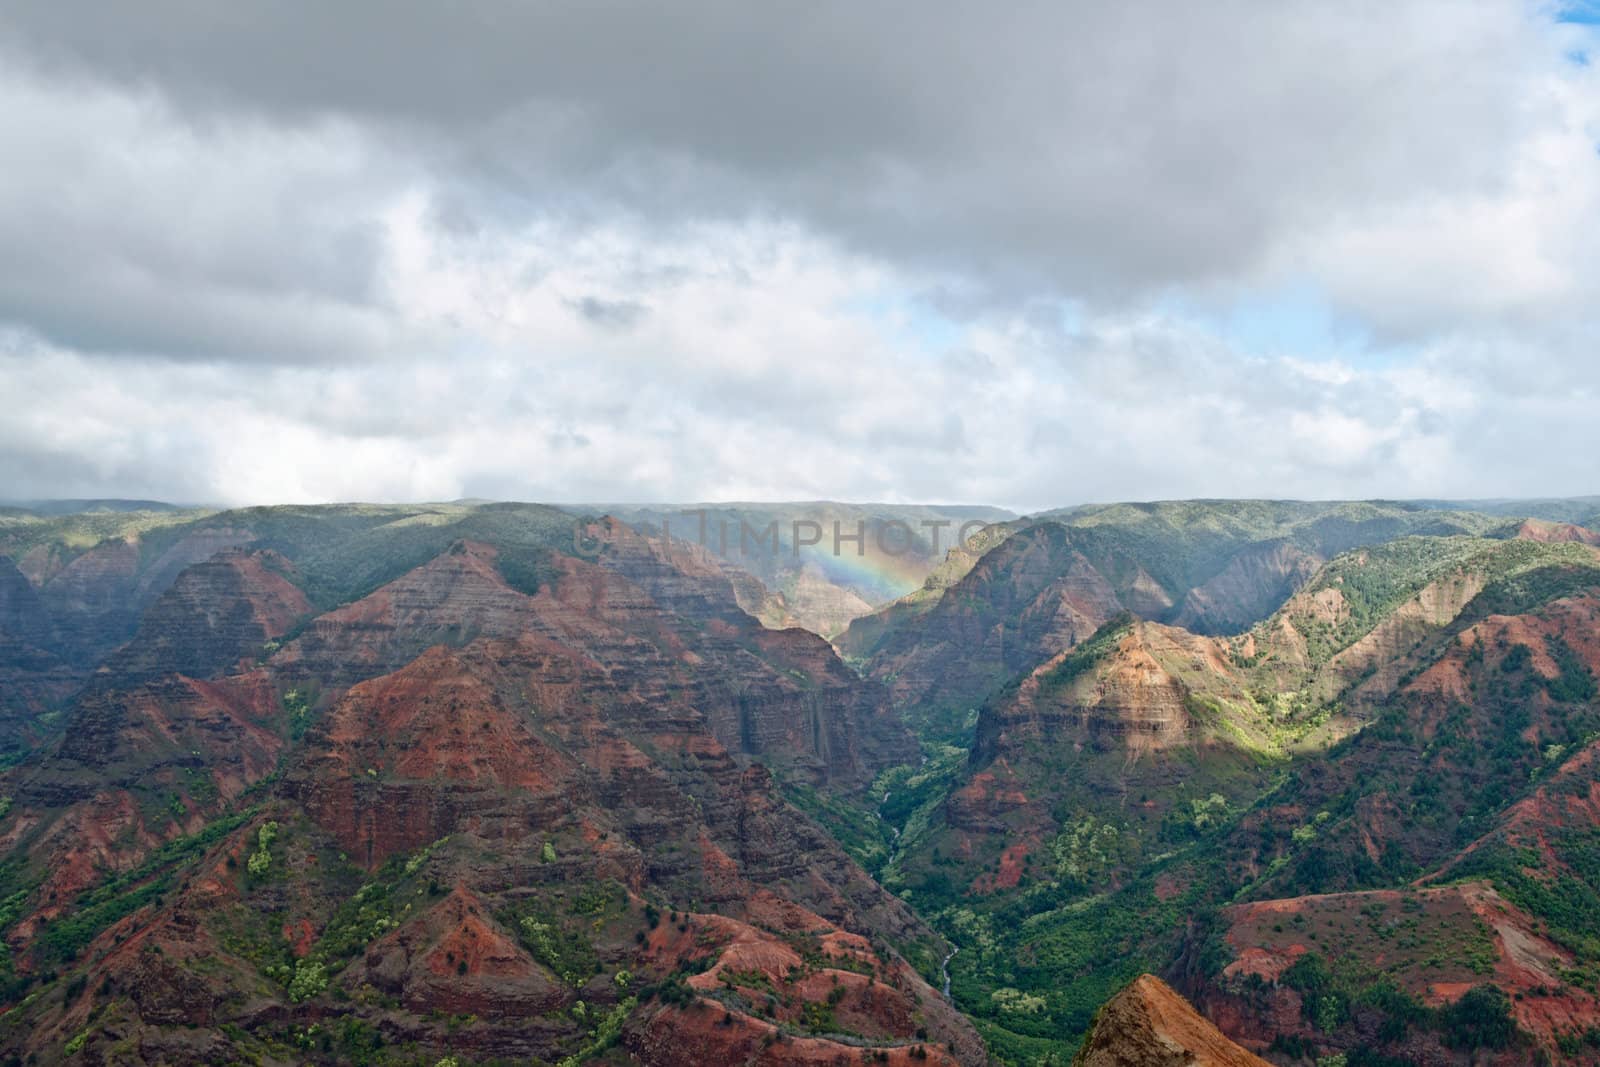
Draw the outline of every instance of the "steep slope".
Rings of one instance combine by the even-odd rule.
[[[1201,633],[1216,634],[1236,633],[1273,612],[1311,579],[1322,562],[1320,557],[1285,541],[1267,543],[1246,548],[1233,557],[1222,571],[1187,593],[1171,621],[1174,625]]]
[[[1151,974],[1139,977],[1101,1009],[1079,1055],[1073,1061],[1075,1067],[1265,1067],[1267,1062],[1228,1040],[1175,991]]]
[[[290,735],[288,717],[270,673],[255,665],[265,643],[279,636],[309,607],[299,589],[289,580],[284,562],[272,553],[230,551],[187,569],[149,610],[135,638],[104,665],[66,711],[67,727],[54,743],[8,773],[3,789],[16,809],[3,841],[42,881],[43,917],[54,915],[67,898],[111,870],[131,868],[168,840],[198,830],[273,769]]]
[[[943,928],[962,949],[950,966],[958,1001],[978,1021],[986,1038],[1016,1063],[1044,1059],[1087,1029],[1095,1008],[1138,971],[1119,958],[1140,935],[1108,924],[1098,929],[1076,913],[1132,888],[1172,856],[1198,854],[1226,824],[1271,789],[1283,763],[1280,723],[1255,701],[1244,676],[1229,660],[1227,643],[1124,615],[998,693],[980,708],[971,756],[943,794],[910,819],[882,880]],[[1095,969],[1063,967],[1057,937],[1101,959]],[[1181,881],[1136,891],[1182,914]],[[1093,949],[1101,936],[1118,946]]]
[[[1544,932],[1544,923],[1507,899],[1485,880],[1457,884],[1317,895],[1237,905],[1222,912],[1223,940],[1216,956],[1223,969],[1196,990],[1196,1002],[1236,1040],[1257,1050],[1404,1059],[1411,1062],[1474,1063],[1497,1051],[1503,1063],[1528,1063],[1537,1047],[1565,1062],[1596,1062],[1594,1050],[1583,1055],[1584,1037],[1600,1018],[1600,999],[1573,981],[1577,957]]]
[[[313,610],[298,583],[303,581],[290,563],[273,550],[227,549],[182,571],[143,616],[131,641],[107,659],[102,671],[122,682],[159,673],[175,672],[203,678],[238,667],[242,660],[253,662],[265,654],[269,642],[283,635]]]
[[[1194,819],[1215,820],[1263,789],[1276,748],[1272,724],[1245,689],[1218,642],[1124,616],[1079,647],[1052,660],[981,710],[967,780],[947,798],[942,812],[949,838],[933,844],[986,865],[999,844],[1006,846],[996,876],[980,878],[977,888],[1006,889],[1037,863],[1035,875],[1056,880],[1065,892],[1095,891],[1120,880],[1143,859],[1192,837]]]
[[[1388,503],[1339,504],[1245,501],[1199,501],[1098,507],[1053,513],[1020,525],[946,589],[927,588],[917,599],[892,605],[856,623],[837,641],[842,652],[891,685],[897,701],[922,713],[965,713],[1004,681],[1071,647],[1120,611],[1206,633],[1233,633],[1264,618],[1314,575],[1322,561],[1351,548],[1409,536],[1479,534],[1503,525],[1503,520]]]
[[[80,685],[87,671],[75,668],[51,651],[57,644],[54,629],[45,606],[33,586],[9,558],[0,555],[0,759],[11,760],[45,736],[40,717],[51,712]]]
[[[40,648],[49,647],[55,643],[48,614],[39,596],[27,579],[8,557],[0,556],[0,631],[18,642]]]
[[[131,636],[143,611],[158,598],[184,569],[225,549],[247,544],[251,539],[249,532],[223,525],[180,530],[176,537],[141,538],[138,534],[103,541],[70,561],[44,583],[40,592],[55,624],[64,653],[80,661],[98,659]]]
[[[1594,1061],[1584,1036],[1600,1023],[1594,946],[1600,943],[1600,884],[1592,862],[1600,827],[1600,757],[1593,739],[1600,730],[1600,574],[1576,567],[1527,588],[1558,595],[1571,582],[1588,582],[1588,591],[1548,599],[1517,615],[1488,614],[1470,605],[1440,648],[1402,679],[1377,723],[1299,770],[1292,782],[1240,822],[1225,844],[1227,863],[1244,863],[1245,903],[1225,911],[1196,992],[1202,1006],[1238,1038],[1335,1050],[1426,1053],[1442,1062],[1463,1062],[1474,1043],[1506,1050],[1507,1062],[1523,1062],[1529,1042],[1574,1063]],[[1480,1036],[1464,1043],[1451,1036],[1464,1026]]]
[[[901,903],[881,890],[811,823],[777,799],[764,769],[734,760],[692,705],[643,703],[594,663],[538,635],[475,639],[460,648],[434,647],[397,671],[355,685],[310,729],[265,808],[176,870],[151,875],[177,891],[163,903],[159,896],[92,940],[82,956],[52,942],[48,957],[70,968],[81,958],[92,994],[38,999],[27,1009],[38,1025],[7,1038],[8,1048],[47,1052],[80,1035],[101,1054],[134,1040],[144,1056],[202,1063],[288,1047],[340,997],[347,1021],[320,1055],[315,1045],[298,1056],[332,1063],[372,1034],[434,1050],[551,1060],[622,1040],[648,1063],[681,1063],[691,1053],[785,1044],[822,1059],[883,1047],[898,1063],[947,1045],[957,1052],[942,1062],[982,1062],[981,1046],[959,1017],[888,946],[916,948],[933,939]],[[37,921],[10,935],[22,961],[43,952]],[[457,1034],[450,1013],[483,1013],[468,1035]],[[764,959],[779,970],[759,981],[751,966]],[[781,1003],[749,992],[780,988]]]
[[[727,570],[698,549],[648,540],[613,521],[510,537],[506,547],[462,540],[355,601],[305,622],[304,571],[274,549],[228,550],[180,574],[75,703],[61,741],[7,774],[0,824],[6,1014],[0,1047],[49,1059],[85,1047],[91,1056],[198,1064],[248,1058],[378,1062],[383,1043],[514,1059],[582,1057],[622,1041],[646,1062],[677,1063],[692,1048],[713,1059],[750,1046],[762,1062],[812,1062],[881,1051],[890,1061],[983,1062],[977,1036],[897,951],[932,967],[941,942],[779,794],[762,760],[814,783],[847,787],[913,750],[879,689],[851,674],[813,633],[767,630],[742,610]],[[776,1004],[738,991],[753,958],[798,959],[764,980],[782,993]],[[338,554],[277,538],[316,569]],[[490,1017],[463,1036],[451,1019],[470,1012]],[[334,1002],[346,1022],[321,1030]],[[713,968],[730,982],[689,981]]]
[[[1416,538],[1338,556],[1277,616],[1241,639],[1212,639],[1124,616],[1000,690],[979,708],[970,760],[907,817],[883,877],[962,947],[950,964],[953,992],[1000,1054],[1017,1063],[1053,1054],[1057,1038],[1086,1030],[1092,1008],[1141,970],[1171,970],[1210,909],[1237,901],[1392,886],[1416,878],[1463,846],[1557,757],[1599,727],[1586,679],[1596,627],[1590,593],[1600,582],[1590,546],[1463,538]],[[1456,942],[1441,928],[1423,956]],[[1292,628],[1298,640],[1269,646],[1269,638]],[[1331,591],[1342,599],[1339,613],[1323,613]]]
[[[768,632],[738,608],[726,577],[702,557],[678,548],[664,555],[619,524],[591,527],[597,563],[551,554],[543,572],[556,580],[531,597],[508,586],[497,549],[464,542],[356,603],[313,619],[301,635],[255,666],[307,607],[291,566],[272,550],[227,551],[186,571],[148,612],[137,637],[114,656],[68,712],[69,729],[54,746],[11,772],[4,789],[19,809],[11,839],[49,884],[64,876],[75,890],[101,869],[132,867],[163,842],[195,827],[274,769],[285,747],[358,682],[398,670],[437,645],[462,646],[481,635],[514,639],[535,635],[592,666],[615,697],[688,708],[730,749],[818,781],[857,782],[911,751],[909,738],[888,713],[883,696],[844,669],[821,639],[802,631]],[[668,611],[622,573],[630,572],[685,614]]]
[[[328,702],[354,682],[396,668],[435,643],[460,644],[477,636],[505,637],[533,632],[587,656],[642,698],[691,701],[702,709],[718,738],[735,751],[766,758],[819,779],[863,780],[890,763],[910,758],[915,749],[877,687],[862,682],[844,667],[823,640],[802,630],[770,631],[741,610],[725,574],[696,550],[649,541],[612,521],[587,526],[587,559],[552,553],[542,566],[543,582],[534,596],[510,587],[502,572],[503,558],[493,546],[465,542],[357,602],[317,618],[271,661],[277,674]]]
[[[1026,524],[1025,520],[1009,522],[995,522],[972,532],[960,543],[949,548],[943,560],[930,570],[920,587],[871,613],[860,615],[832,639],[842,655],[853,661],[864,661],[874,654],[888,635],[933,609],[945,592],[966,576],[984,555]]]
[[[1600,574],[1600,550],[1580,543],[1458,538],[1407,538],[1338,556],[1273,616],[1235,643],[1235,658],[1251,667],[1263,686],[1289,694],[1301,703],[1324,704],[1339,699],[1352,719],[1369,714],[1406,676],[1430,660],[1453,632],[1490,612],[1519,613],[1562,593],[1591,586]],[[1349,722],[1334,724],[1336,730],[1350,728]]]
[[[1550,543],[1567,542],[1576,542],[1591,545],[1600,545],[1600,532],[1586,525],[1552,522],[1536,518],[1525,520],[1517,526],[1511,536],[1516,538]]]
[[[1115,589],[1078,548],[1072,532],[1056,524],[1043,524],[1015,533],[986,554],[926,612],[908,619],[904,627],[887,632],[870,659],[871,676],[886,680],[899,704],[922,708],[969,708],[1000,683],[1085,639],[1125,607]]]

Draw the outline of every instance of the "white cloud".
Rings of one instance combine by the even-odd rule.
[[[895,52],[864,47],[884,28],[828,8],[774,50],[759,12],[723,11],[722,37],[757,48],[751,84],[728,88],[735,60],[702,31],[659,42],[667,70],[630,83],[625,50],[589,49],[592,69],[570,55],[594,28],[580,11],[521,53],[483,42],[482,70],[457,68],[450,41],[432,66],[401,63],[428,42],[383,39],[353,59],[338,37],[280,24],[261,48],[316,43],[297,85],[251,66],[225,31],[203,55],[179,20],[115,53],[34,11],[0,37],[0,50],[31,57],[0,80],[0,358],[0,464],[0,497],[129,495],[226,502],[475,496],[573,500],[786,497],[981,500],[1033,509],[1081,500],[1205,495],[1432,496],[1591,492],[1600,262],[1589,238],[1600,219],[1600,75],[1565,58],[1579,31],[1519,3],[1081,10],[924,16]],[[1363,338],[1328,350],[1237,344],[1221,312],[1307,285]],[[358,85],[334,77],[334,59],[367,64]]]

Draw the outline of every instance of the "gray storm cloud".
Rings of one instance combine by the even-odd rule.
[[[1597,444],[1573,405],[1593,396],[1597,253],[1575,236],[1600,222],[1600,79],[1583,57],[1594,33],[1528,3],[1013,5],[812,4],[198,4],[160,1],[96,12],[25,1],[0,11],[0,382],[27,401],[0,417],[0,496],[145,495],[224,500],[481,495],[577,499],[737,495],[980,499],[1022,507],[1154,495],[1427,495],[1589,491],[1587,465],[1561,453],[1528,463],[1537,433],[1577,449]],[[1313,290],[1359,343],[1244,344],[1225,321],[1258,314],[1286,284]]]
[[[801,219],[858,248],[948,267],[974,283],[1110,294],[1229,275],[1252,266],[1292,229],[1365,204],[1493,188],[1515,163],[1506,150],[1538,104],[1523,90],[1557,46],[1550,25],[1510,3],[939,4],[544,4],[498,2],[202,5],[159,2],[106,8],[93,20],[57,3],[9,4],[5,34],[15,53],[59,78],[156,89],[196,123],[225,125],[240,116],[303,127],[334,115],[362,124],[377,141],[402,144],[454,181],[484,185],[482,212],[631,210],[656,221],[771,213]]]

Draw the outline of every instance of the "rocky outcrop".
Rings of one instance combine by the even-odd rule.
[[[1074,1067],[1269,1067],[1268,1062],[1232,1042],[1165,983],[1151,975],[1143,975],[1101,1008],[1091,1030],[1074,1063]]]
[[[534,960],[513,934],[494,919],[486,902],[463,885],[459,885],[442,900],[372,943],[363,957],[343,978],[353,987],[364,983],[396,998],[412,1012],[487,1016],[498,1020],[539,1016],[568,1007],[576,997],[559,977]]]
[[[36,829],[29,849],[77,882],[97,865],[120,868],[136,862],[163,841],[195,829],[272,770],[287,741],[288,714],[268,673],[252,667],[266,641],[281,634],[310,607],[286,575],[293,571],[276,553],[227,551],[210,561],[188,567],[149,611],[135,639],[108,660],[71,704],[59,739],[8,774],[7,790],[24,809],[23,818]],[[73,856],[64,867],[51,857]]]
[[[1520,1029],[1553,1055],[1561,1035],[1585,1032],[1600,1021],[1600,998],[1562,978],[1574,967],[1574,955],[1542,932],[1543,923],[1501,896],[1489,882],[1467,882],[1267,900],[1225,908],[1221,916],[1226,959],[1221,972],[1199,983],[1195,1001],[1235,1040],[1259,1051],[1287,1041],[1332,1047],[1371,1036],[1354,1019],[1342,1026],[1320,1027],[1303,1008],[1306,991],[1290,971],[1309,956],[1372,968],[1418,1003],[1437,1009],[1453,1004],[1475,987],[1490,983],[1507,994],[1509,1011]],[[1476,1062],[1449,1047],[1448,1035],[1399,1027],[1375,1043],[1387,1053],[1439,1064]],[[1515,1046],[1502,1057],[1502,1062],[1527,1062],[1532,1049]]]
[[[136,543],[121,538],[102,543],[76,557],[58,572],[42,587],[41,596],[60,631],[61,641],[79,658],[90,659],[126,639],[137,621],[138,608],[133,595],[137,580],[140,554]]]
[[[231,1027],[309,1026],[330,1010],[317,985],[290,978],[350,958],[336,974],[342,1015],[362,1017],[397,1041],[484,1057],[558,1060],[582,1048],[599,1020],[615,1012],[622,1039],[642,1063],[678,1063],[685,1050],[732,1054],[744,1029],[776,1048],[774,1064],[792,1049],[855,1056],[880,1051],[893,1062],[983,1063],[977,1034],[887,945],[937,942],[906,907],[861,871],[825,833],[780,799],[764,766],[736,758],[716,739],[688,689],[640,700],[630,680],[551,638],[527,631],[514,638],[477,637],[460,647],[437,644],[398,670],[353,685],[312,725],[267,804],[284,843],[265,844],[266,813],[257,816],[174,881],[172,898],[139,911],[85,954],[92,998],[130,998],[137,979],[136,1019],[103,1025],[51,1012],[41,1040],[58,1043],[87,1027],[101,1048],[132,1035],[177,1063],[236,1058],[227,1043]],[[92,824],[107,847],[77,878],[51,884],[52,896],[67,906],[94,882],[95,866],[123,858],[128,836],[150,834],[130,791],[81,803],[60,822],[80,852]],[[782,956],[783,1007],[723,1002],[752,965]],[[696,977],[687,1002],[629,994],[682,981],[691,960],[710,952],[725,961],[709,983]],[[57,911],[19,926],[14,947],[24,959],[30,940]],[[89,739],[75,757],[126,747],[121,738]],[[134,957],[121,943],[165,946],[173,938],[175,952]],[[75,869],[64,854],[46,858],[59,872]],[[264,983],[252,961],[262,961],[280,984]],[[468,1013],[478,1021],[459,1033],[451,1021]],[[243,935],[270,915],[269,935]]]
[[[5,845],[22,849],[46,871],[44,915],[56,914],[78,892],[110,871],[130,869],[168,840],[196,831],[274,769],[286,741],[283,708],[263,671],[210,682],[172,675],[128,691],[100,691],[84,696],[73,710],[71,725],[49,751],[9,772],[5,786],[17,808]]]
[[[742,766],[714,736],[704,715],[685,702],[644,702],[609,679],[603,668],[546,639],[527,634],[515,641],[480,639],[463,649],[434,648],[400,671],[355,686],[308,735],[306,750],[286,772],[284,789],[356,859],[370,868],[449,835],[466,833],[502,849],[537,851],[540,841],[561,833],[605,839],[594,853],[599,872],[638,887],[650,880],[683,899],[700,899],[737,912],[759,886],[785,885],[811,908],[835,921],[904,934],[918,928],[907,911],[855,868],[823,833],[777,799],[765,768]],[[681,841],[684,849],[663,855],[660,844]]]
[[[439,645],[399,671],[354,686],[311,733],[285,784],[289,792],[357,861],[374,868],[394,854],[409,852],[467,827],[486,839],[524,845],[594,799],[582,768],[536,733],[532,725],[540,715],[560,714],[585,671],[569,657],[531,636],[518,643],[483,643],[461,652]],[[496,682],[515,677],[535,701],[531,707]]]
[[[1202,694],[1218,705],[1233,705],[1242,712],[1255,713],[1253,702],[1222,643],[1158,624],[1130,621],[1125,627],[1096,639],[1100,646],[1061,653],[1029,674],[1011,693],[986,705],[980,714],[971,762],[980,767],[1002,758],[1020,758],[1029,747],[1121,752],[1130,762],[1140,756],[1200,743],[1216,724],[1197,725],[1192,709],[1194,697]],[[1252,723],[1242,714],[1231,728],[1247,734]]]

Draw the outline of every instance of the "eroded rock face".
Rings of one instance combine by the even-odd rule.
[[[1600,750],[1593,741],[1593,680],[1600,665],[1600,599],[1591,591],[1549,600],[1526,615],[1475,615],[1476,621],[1457,620],[1426,656],[1427,665],[1390,692],[1388,722],[1357,736],[1342,752],[1308,763],[1289,799],[1252,811],[1219,850],[1230,861],[1252,858],[1257,899],[1227,908],[1220,914],[1220,941],[1230,955],[1220,973],[1199,978],[1185,990],[1233,1039],[1263,1051],[1279,1038],[1326,1042],[1341,1049],[1363,1042],[1389,1055],[1418,1062],[1453,1064],[1471,1060],[1435,1030],[1404,1031],[1387,1046],[1359,1018],[1322,1031],[1302,1011],[1302,994],[1283,978],[1292,966],[1310,954],[1378,971],[1424,1005],[1446,1007],[1480,984],[1491,983],[1509,995],[1505,1009],[1523,1033],[1494,1062],[1532,1062],[1538,1045],[1559,1061],[1561,1037],[1600,1024],[1600,1003],[1589,990],[1561,979],[1583,943],[1561,919],[1566,902],[1592,893],[1584,874],[1600,818]],[[1515,892],[1519,877],[1533,878],[1542,889],[1525,897]],[[1520,797],[1502,808],[1484,797]],[[1286,839],[1285,827],[1296,827],[1299,843]]]
[[[1196,689],[1244,700],[1243,683],[1229,661],[1226,647],[1219,642],[1149,622],[1130,625],[1091,666],[1062,681],[1063,672],[1073,670],[1069,653],[1060,654],[1029,674],[1011,695],[991,702],[981,711],[973,755],[973,766],[982,766],[1034,746],[1125,752],[1129,759],[1198,743],[1189,704]],[[1187,681],[1175,674],[1174,664],[1184,663],[1191,672]]]
[[[396,998],[413,1011],[509,1018],[537,1016],[569,1006],[573,998],[559,977],[533,959],[515,936],[495,920],[487,903],[463,885],[458,885],[447,897],[373,943],[346,981],[364,981]]]
[[[982,1064],[986,1053],[957,1012],[901,960],[879,954],[867,939],[841,930],[815,915],[766,894],[757,894],[751,916],[760,926],[719,916],[694,915],[680,928],[665,926],[653,931],[646,944],[641,966],[658,971],[684,956],[704,958],[705,969],[688,980],[689,1003],[649,1010],[627,1036],[627,1048],[644,1062],[670,1067],[709,1063],[824,1064],[860,1061],[865,1041],[870,1061],[904,1064]],[[827,1027],[858,1036],[849,1044],[829,1035],[804,1036],[808,1010],[827,1004]],[[716,997],[734,994],[733,1006]],[[699,945],[715,946],[707,955]]]
[[[789,883],[813,909],[840,922],[871,922],[875,929],[910,931],[916,926],[901,904],[880,892],[814,827],[776,799],[765,768],[742,766],[714,736],[705,717],[689,704],[643,702],[610,680],[602,668],[545,639],[527,635],[516,641],[479,640],[459,651],[437,646],[398,672],[354,686],[308,737],[304,753],[286,773],[285,790],[353,856],[370,867],[453,834],[467,833],[503,847],[536,853],[542,839],[578,824],[606,838],[598,851],[610,876],[639,887],[652,880],[686,896],[738,910],[757,886]],[[688,841],[675,860],[653,852],[663,841]]]
[[[142,614],[186,568],[206,560],[222,550],[249,543],[251,536],[247,531],[224,528],[204,528],[185,533],[153,559],[146,559],[140,542],[133,538],[116,538],[102,542],[52,572],[39,591],[49,612],[64,655],[75,661],[93,662],[131,636]]]
[[[138,609],[134,596],[139,560],[138,544],[125,540],[117,539],[104,542],[75,558],[55,574],[41,589],[42,598],[63,632],[62,640],[85,653],[115,645],[131,631]]]
[[[311,612],[311,605],[297,584],[294,567],[275,551],[229,549],[183,570],[146,612],[133,639],[109,660],[103,670],[119,684],[141,677],[175,671],[197,678],[237,669],[242,661],[253,662],[264,655],[264,646]]]
[[[583,799],[587,784],[581,769],[534,730],[534,710],[559,713],[583,670],[569,657],[530,637],[521,643],[486,643],[458,651],[439,645],[399,671],[354,686],[327,714],[287,777],[288,789],[346,850],[372,868],[394,854],[409,852],[469,826],[480,836],[521,842],[549,828]],[[514,678],[534,694],[538,704],[513,706]]]
[[[1268,1062],[1232,1042],[1165,983],[1151,975],[1143,975],[1101,1008],[1089,1035],[1074,1062],[1074,1067],[1268,1067]]]
[[[996,702],[981,713],[973,760],[980,766],[1030,743],[1104,749],[1123,748],[1132,755],[1182,745],[1189,740],[1190,717],[1186,707],[1188,689],[1162,667],[1146,646],[1146,628],[1131,629],[1094,671],[1079,676],[1064,687],[1051,684],[1052,671],[1065,657],[1058,657],[1026,678],[1013,699]]]
[[[695,706],[726,749],[808,771],[819,779],[864,780],[884,765],[913,756],[915,744],[891,711],[881,687],[857,679],[818,636],[799,630],[770,631],[740,609],[722,569],[683,546],[656,546],[617,524],[596,524],[595,562],[561,555],[551,559],[551,580],[531,596],[507,586],[490,546],[465,543],[349,606],[319,617],[272,662],[283,677],[325,686],[330,695],[357,681],[396,669],[435,644],[459,645],[480,635],[505,639],[535,633],[602,669],[611,683],[642,701]]]
[[[1510,994],[1509,1008],[1519,1028],[1555,1058],[1562,1033],[1583,1032],[1600,1021],[1600,999],[1583,988],[1566,984],[1559,976],[1572,968],[1573,955],[1540,931],[1541,923],[1505,899],[1487,882],[1468,882],[1268,900],[1230,907],[1223,912],[1224,944],[1231,957],[1220,974],[1198,984],[1195,1001],[1237,1042],[1262,1051],[1284,1038],[1312,1042],[1333,1040],[1302,1011],[1303,994],[1283,979],[1291,967],[1309,955],[1381,965],[1389,979],[1419,1002],[1435,1009],[1449,1005],[1487,981]],[[1436,1034],[1411,1034],[1405,1049],[1420,1062],[1465,1063],[1471,1058],[1446,1046]],[[1503,1062],[1527,1062],[1533,1049],[1519,1046],[1502,1055]],[[1405,944],[1395,945],[1379,932],[1402,927],[1412,932]],[[1436,951],[1444,943],[1455,947],[1453,953]]]
[[[288,1036],[326,1017],[313,979],[291,986],[299,965],[336,959],[339,986],[384,1039],[488,1057],[555,1060],[579,1050],[600,1013],[623,1008],[631,979],[657,984],[728,941],[801,939],[848,946],[847,994],[830,1006],[895,1063],[919,1047],[936,1062],[982,1062],[973,1030],[887,946],[939,943],[902,902],[874,883],[822,830],[781,799],[766,765],[846,788],[915,751],[879,686],[859,680],[814,633],[765,629],[742,609],[726,568],[680,547],[654,544],[613,523],[596,523],[580,555],[550,551],[512,587],[492,546],[466,540],[359,600],[309,621],[293,565],[271,552],[227,549],[185,570],[145,612],[138,632],[75,703],[61,741],[5,776],[14,804],[3,840],[46,879],[9,936],[21,966],[45,966],[41,939],[112,875],[136,871],[148,894],[65,965],[83,968],[87,990],[72,1006],[51,1003],[40,1026],[16,1039],[29,1051],[52,1051],[89,1029],[91,1058],[115,1046],[180,1064],[238,1059],[231,1026]],[[683,1005],[651,1004],[626,1018],[625,1041],[664,1062],[692,1041],[648,1052]],[[547,923],[592,935],[593,951],[574,972],[529,930]],[[862,1050],[817,1033],[792,1046],[859,1057]],[[829,1003],[815,972],[794,995]],[[609,900],[591,924],[581,891]],[[366,885],[394,894],[366,913]],[[445,1023],[468,1014],[485,1021],[460,1034]],[[230,811],[225,838],[208,821]],[[665,943],[679,924],[698,934]]]
[[[600,1014],[620,1005],[632,982],[666,982],[693,958],[721,959],[732,976],[761,961],[800,962],[790,942],[816,945],[821,957],[780,971],[793,1017],[825,1009],[893,1061],[910,1063],[914,1046],[937,1062],[982,1063],[982,1046],[968,1025],[878,938],[910,943],[931,936],[900,902],[872,881],[820,830],[777,797],[765,768],[733,759],[692,704],[641,702],[602,667],[549,639],[528,632],[516,639],[477,638],[460,649],[437,645],[397,671],[354,685],[310,731],[288,765],[269,812],[294,847],[271,854],[281,882],[245,869],[267,814],[216,848],[164,907],[137,915],[111,937],[145,945],[141,956],[124,946],[108,956],[115,989],[142,982],[132,1031],[164,1048],[198,1048],[204,1034],[174,1045],[168,1027],[313,1021],[321,1009],[278,1006],[240,1012],[263,993],[250,965],[220,943],[266,908],[295,958],[316,959],[354,885],[399,883],[378,913],[350,920],[367,945],[337,979],[357,1003],[388,996],[400,1006],[384,1016],[387,1032],[437,1048],[447,1038],[442,1019],[473,1013],[480,1022],[449,1040],[482,1056],[559,1058],[574,1047],[577,1002]],[[701,975],[689,1005],[650,1004],[628,1014],[623,1039],[644,1063],[677,1063],[684,1049],[730,1055],[746,1030],[758,1047],[780,1019],[754,1010],[727,1024]],[[547,930],[584,904],[547,904],[547,893],[597,888],[606,900],[595,923],[600,972],[569,973],[515,917],[529,901]],[[778,1064],[791,1052],[861,1055],[861,1048],[820,1036],[771,1041]],[[203,944],[216,953],[219,984],[196,983],[193,961]],[[644,901],[696,903],[645,926]],[[72,1021],[62,1018],[40,1041],[60,1041]],[[170,1054],[176,1062],[203,1062],[202,1053]],[[119,817],[138,827],[139,814],[123,806]],[[90,883],[61,884],[62,900]],[[352,881],[346,860],[368,872]]]
[[[1517,528],[1514,536],[1521,539],[1550,543],[1563,542],[1576,542],[1600,547],[1600,532],[1590,528],[1570,523],[1559,523],[1536,519],[1528,519]]]
[[[1000,682],[1076,645],[1125,608],[1112,586],[1074,546],[1065,528],[1052,524],[1044,524],[1013,535],[980,559],[968,574],[942,595],[935,606],[911,625],[888,634],[873,656],[872,675],[888,680],[897,702],[976,703]]]
[[[131,637],[142,616],[183,569],[249,537],[239,530],[217,529],[189,532],[152,559],[137,538],[113,538],[76,555],[59,544],[39,544],[23,554],[17,563],[0,556],[0,752],[18,752],[45,744],[59,729],[45,714],[63,710],[117,646]],[[223,594],[206,611],[224,615],[236,601],[220,589],[200,592],[194,600],[210,602],[213,594]],[[126,662],[113,671],[124,683],[132,678]],[[165,632],[175,616],[151,624],[153,632]]]
[[[1139,620],[1130,615],[1114,621],[1085,643],[1050,660],[982,706],[965,778],[948,794],[921,852],[963,856],[965,869],[982,871],[970,884],[974,894],[1013,889],[1026,877],[1056,879],[1073,891],[1114,890],[1158,844],[1254,796],[1267,782],[1260,754],[1272,751],[1268,715],[1254,700],[1222,641]]]

